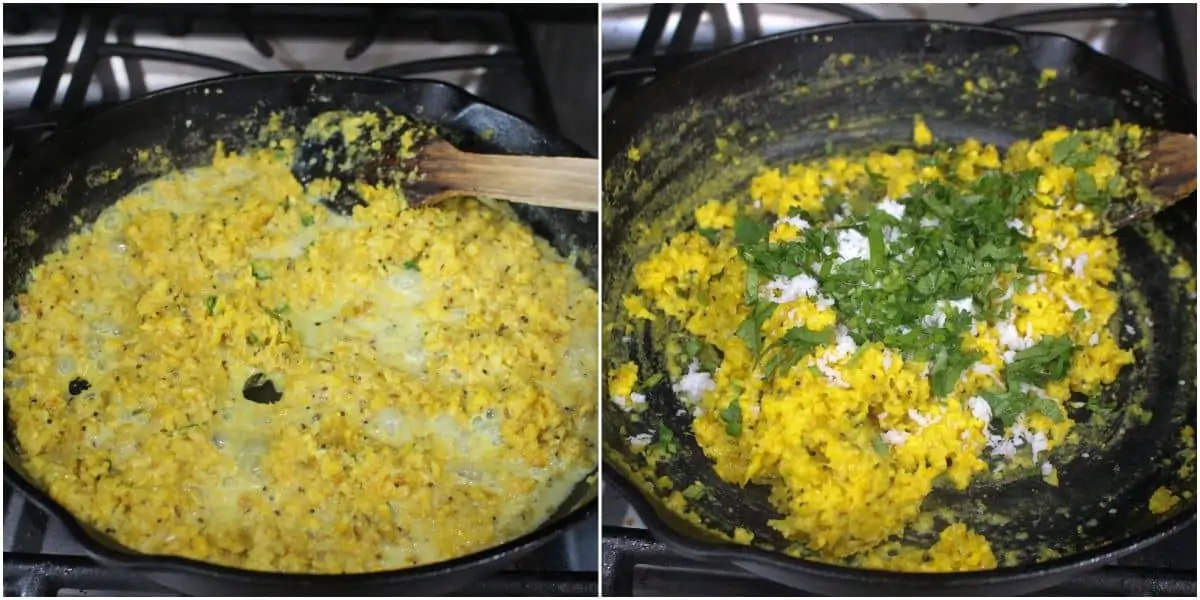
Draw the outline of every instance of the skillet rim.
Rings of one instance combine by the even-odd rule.
[[[1197,503],[1192,501],[1190,507],[1137,534],[1052,560],[979,571],[920,573],[867,569],[819,562],[747,545],[700,540],[682,533],[664,520],[642,490],[613,466],[606,450],[602,455],[604,485],[612,485],[634,509],[652,534],[670,548],[686,557],[698,560],[756,564],[802,576],[845,584],[857,584],[962,588],[977,586],[996,586],[1053,577],[1100,566],[1147,547],[1197,522]],[[648,105],[639,99],[651,97],[657,89],[670,86],[709,66],[751,49],[816,34],[858,32],[871,29],[938,28],[1003,35],[1024,46],[1037,39],[1055,39],[1067,41],[1078,52],[1106,64],[1114,73],[1123,74],[1196,112],[1197,103],[1130,65],[1112,58],[1069,36],[1041,31],[1026,32],[1009,28],[940,20],[904,19],[838,23],[788,31],[728,47],[671,72],[637,88],[603,115],[604,124],[613,124],[645,112],[637,107]],[[602,147],[602,161],[605,173],[623,146]],[[602,434],[601,448],[609,447]],[[647,121],[643,120],[635,126],[640,129]]]
[[[11,486],[37,507],[60,521],[89,557],[105,564],[131,570],[220,578],[226,583],[283,586],[315,589],[332,586],[370,586],[407,580],[427,580],[473,570],[489,564],[502,563],[537,549],[592,515],[598,515],[599,484],[597,480],[597,497],[576,507],[567,514],[528,533],[498,545],[448,560],[400,569],[359,573],[284,573],[237,568],[178,556],[142,553],[101,543],[88,533],[76,517],[10,464],[10,449],[5,442],[3,478],[6,487]],[[163,89],[121,102],[89,118],[57,131],[33,146],[27,154],[4,168],[6,179],[21,172],[26,164],[36,165],[42,156],[69,145],[78,132],[140,108],[144,103],[156,101],[161,97],[185,94],[193,89],[230,84],[247,80],[310,77],[315,79],[372,81],[376,83],[421,85],[446,88],[471,104],[478,104],[527,124],[550,146],[562,152],[553,155],[591,156],[579,145],[524,118],[474,95],[457,85],[427,78],[400,78],[335,71],[296,70],[236,74],[200,80]],[[597,477],[600,464],[587,477]]]

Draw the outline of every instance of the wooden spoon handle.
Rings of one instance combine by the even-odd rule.
[[[597,160],[584,158],[500,155],[468,153],[459,150],[447,142],[440,140],[429,144],[419,152],[418,164],[425,177],[415,185],[423,203],[437,202],[445,197],[466,195],[489,197],[527,204],[592,212],[599,210],[599,173]]]

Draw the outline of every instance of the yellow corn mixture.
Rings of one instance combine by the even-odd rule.
[[[1155,490],[1150,499],[1148,505],[1149,510],[1154,514],[1162,514],[1169,511],[1180,502],[1180,498],[1174,494],[1171,490],[1165,487],[1160,487]]]
[[[268,151],[229,156],[218,148],[212,165],[160,178],[127,195],[33,270],[18,302],[19,320],[6,325],[5,403],[26,465],[33,478],[72,513],[133,549],[264,571],[322,573],[378,571],[440,561],[485,549],[534,530],[595,467],[597,296],[577,270],[503,209],[464,198],[434,208],[408,209],[394,190],[366,189],[370,203],[347,218],[326,209],[292,177],[286,162]]]
[[[1054,486],[1058,476],[1046,453],[1063,443],[1073,424],[1067,402],[1072,392],[1094,395],[1134,359],[1112,336],[1108,326],[1118,307],[1118,294],[1110,288],[1119,256],[1114,237],[1080,234],[1099,218],[1075,198],[1078,173],[1085,172],[1100,189],[1116,189],[1119,164],[1104,150],[1084,164],[1064,165],[1059,145],[1073,133],[1061,128],[1016,144],[1003,156],[994,147],[971,141],[936,152],[941,162],[925,161],[936,153],[907,149],[856,156],[839,156],[763,171],[749,185],[749,199],[707,201],[694,212],[695,229],[675,235],[633,270],[637,291],[622,300],[633,318],[674,320],[689,337],[720,350],[719,366],[708,373],[675,345],[671,374],[678,397],[692,409],[694,436],[721,478],[738,486],[753,482],[770,486],[772,503],[783,516],[770,525],[825,560],[881,569],[909,571],[956,571],[994,568],[998,563],[987,539],[958,522],[945,526],[932,548],[899,547],[895,541],[914,523],[935,484],[964,489],[991,469],[1032,469]],[[747,268],[734,237],[737,214],[763,214],[772,244],[805,239],[829,213],[824,201],[831,193],[852,196],[866,176],[878,182],[884,197],[875,208],[898,212],[913,185],[934,180],[953,186],[968,185],[990,172],[1038,171],[1011,227],[1026,236],[1018,250],[1041,275],[1019,288],[1006,279],[993,282],[1012,305],[1007,323],[976,319],[961,337],[961,346],[976,356],[940,399],[931,392],[930,362],[912,359],[876,340],[852,340],[838,329],[848,316],[821,293],[822,277],[798,280],[803,293],[789,293],[785,285],[758,281],[759,302],[772,293],[779,304],[760,326],[764,351],[759,358],[739,334],[749,316]],[[989,427],[994,407],[979,396],[1002,380],[1013,348],[1026,347],[1050,336],[1063,336],[1075,348],[1064,376],[1033,390],[1044,408],[1024,411],[1006,428]],[[765,375],[775,345],[795,326],[831,335],[790,368]],[[624,401],[636,387],[637,370],[631,362],[610,372],[608,395],[625,410],[639,410]],[[918,117],[913,138],[918,147],[932,143],[931,132]],[[1117,124],[1110,132],[1136,141],[1141,130]],[[855,252],[853,238],[840,251]],[[936,218],[920,226],[937,230]],[[1156,495],[1155,509],[1169,501]]]

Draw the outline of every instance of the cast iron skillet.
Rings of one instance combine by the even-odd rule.
[[[1181,132],[1195,132],[1196,105],[1132,69],[1065,37],[945,23],[890,22],[840,25],[793,32],[731,48],[644,86],[604,115],[603,300],[605,373],[629,359],[639,363],[639,381],[666,369],[660,339],[671,326],[629,319],[621,305],[622,296],[635,290],[631,268],[673,234],[671,222],[682,215],[678,228],[693,227],[689,211],[708,199],[747,198],[747,184],[761,166],[785,164],[836,152],[911,145],[913,114],[922,114],[941,142],[957,142],[970,137],[1002,146],[1054,126],[1094,127],[1120,120]],[[1116,416],[1091,429],[1085,446],[1054,456],[1062,484],[1055,489],[1034,478],[973,487],[965,494],[935,492],[925,508],[947,507],[989,538],[998,554],[1047,547],[1062,557],[1037,563],[1028,554],[1015,564],[984,572],[948,574],[906,574],[835,566],[783,554],[790,543],[766,524],[775,515],[763,485],[740,487],[720,481],[693,437],[688,416],[664,379],[647,391],[648,408],[636,418],[606,402],[602,413],[606,477],[634,506],[655,536],[687,558],[734,563],[752,573],[792,586],[830,595],[963,594],[1013,595],[1048,587],[1173,534],[1196,520],[1194,494],[1164,516],[1149,513],[1146,501],[1159,485],[1195,491],[1194,436],[1188,453],[1181,433],[1185,425],[1195,426],[1195,301],[1166,272],[1180,258],[1195,266],[1195,199],[1181,203],[1143,229],[1122,232],[1119,238],[1127,280],[1118,282],[1122,299],[1121,346],[1135,348],[1138,368],[1127,368],[1104,402]],[[673,432],[677,449],[651,466],[626,440],[648,432],[662,445],[664,428]],[[685,519],[664,500],[698,480],[710,493],[686,504]],[[737,526],[755,534],[752,547],[727,542]],[[1153,412],[1146,424],[1134,418],[1133,402]],[[1157,234],[1170,247],[1153,248],[1147,241]],[[1057,79],[1040,78],[1045,68],[1057,69]],[[1008,523],[988,522],[988,514],[1009,517]],[[909,540],[930,543],[931,539],[910,533]],[[1087,414],[1071,412],[1076,421],[1087,421]]]
[[[6,303],[20,291],[27,271],[59,242],[79,228],[71,223],[76,215],[86,223],[133,188],[163,173],[138,165],[135,153],[160,145],[176,169],[208,164],[218,139],[234,151],[251,144],[271,113],[283,111],[285,125],[304,126],[314,115],[331,110],[366,110],[385,108],[437,125],[459,147],[481,152],[544,155],[584,155],[581,149],[453,86],[434,81],[390,79],[350,74],[293,72],[236,76],[195,83],[132,100],[72,129],[64,130],[37,147],[26,159],[6,169],[4,181],[4,295]],[[121,546],[101,532],[79,522],[27,478],[12,442],[10,424],[5,422],[4,481],[24,493],[35,504],[63,522],[91,556],[102,563],[131,570],[180,591],[198,595],[303,595],[439,594],[488,576],[542,545],[595,511],[596,483],[581,483],[555,515],[536,531],[486,551],[440,563],[397,571],[350,575],[301,575],[264,573],[213,565],[183,558],[143,555]],[[596,255],[597,229],[595,217],[562,210],[515,206],[521,219],[564,254]],[[88,175],[122,167],[124,175],[112,182]],[[576,264],[590,281],[596,282],[596,267],[581,260]]]

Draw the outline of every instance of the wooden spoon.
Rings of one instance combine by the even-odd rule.
[[[416,179],[403,185],[406,199],[411,207],[432,205],[453,197],[476,196],[501,199],[526,204],[591,212],[599,210],[599,174],[597,160],[585,158],[480,154],[461,151],[444,140],[435,140],[421,146],[414,161],[417,171]]]
[[[366,128],[349,145],[336,125],[342,114],[334,112],[314,119],[300,141],[292,168],[293,175],[304,185],[318,179],[333,179],[342,183],[336,191],[321,202],[336,214],[351,215],[355,207],[368,203],[356,191],[356,182],[400,187],[410,207],[429,206],[453,197],[478,196],[540,206],[595,212],[599,211],[599,177],[598,160],[587,158],[479,154],[461,151],[429,129],[413,125],[404,136],[404,129],[384,134]],[[391,114],[382,114],[381,120],[392,118]]]
[[[1142,176],[1136,186],[1144,189],[1143,193],[1132,192],[1124,198],[1114,198],[1104,216],[1106,230],[1112,231],[1152,217],[1172,205],[1194,194],[1197,188],[1197,140],[1195,135],[1151,130],[1134,156],[1123,157],[1122,163]]]

